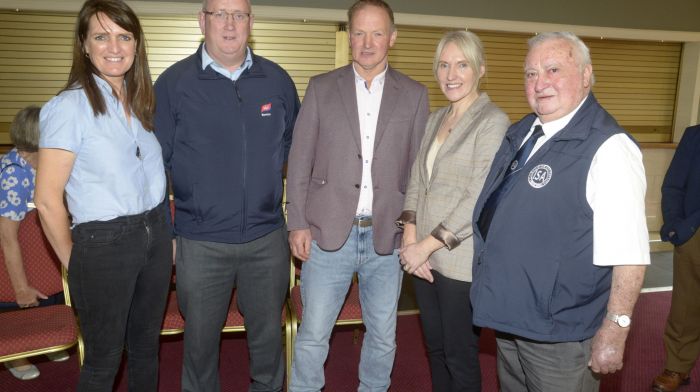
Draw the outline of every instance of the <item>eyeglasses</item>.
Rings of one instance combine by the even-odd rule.
[[[209,11],[203,10],[202,13],[212,16],[215,21],[222,23],[227,21],[229,16],[230,16],[235,23],[246,23],[250,17],[250,13],[236,12],[228,12],[223,10],[215,11]]]

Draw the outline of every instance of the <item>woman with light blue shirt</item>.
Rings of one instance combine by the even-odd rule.
[[[88,0],[83,5],[76,24],[72,67],[66,87],[43,107],[40,118],[41,133],[35,202],[48,238],[61,262],[68,270],[68,279],[85,344],[85,361],[81,370],[78,391],[112,391],[115,376],[120,364],[124,345],[127,351],[129,390],[157,391],[159,334],[169,286],[172,260],[172,245],[165,217],[166,182],[160,146],[152,132],[154,100],[142,29],[134,12],[122,0]],[[65,192],[67,209],[62,201]]]

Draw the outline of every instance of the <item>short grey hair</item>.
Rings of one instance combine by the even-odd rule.
[[[575,59],[581,71],[588,65],[592,65],[589,48],[587,46],[578,36],[570,32],[545,32],[534,36],[528,40],[528,45],[530,50],[546,42],[557,40],[563,40],[569,42],[574,51]],[[593,86],[595,82],[595,77],[592,71],[591,73],[590,85]]]
[[[469,65],[474,70],[476,78],[480,79],[480,70],[483,65],[485,70],[486,65],[485,56],[482,42],[477,35],[468,31],[461,30],[446,32],[438,44],[434,57],[433,66],[433,74],[437,79],[437,72],[441,54],[445,46],[450,43],[454,43],[463,53]]]
[[[18,151],[31,152],[38,152],[39,134],[39,126],[40,108],[39,106],[31,105],[20,110],[15,116],[10,126],[10,135],[11,141]]]

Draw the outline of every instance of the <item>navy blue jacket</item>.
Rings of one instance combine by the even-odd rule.
[[[549,342],[579,341],[592,337],[602,323],[610,291],[612,268],[594,266],[593,261],[593,212],[586,199],[587,176],[593,157],[601,145],[613,135],[623,131],[609,114],[599,105],[591,93],[568,125],[546,142],[527,162],[514,181],[512,188],[502,197],[496,210],[485,242],[478,228],[474,225],[475,254],[471,292],[474,324],[538,341]],[[532,114],[510,127],[494,161],[476,206],[473,221],[477,222],[486,200],[495,189],[535,119]]]
[[[669,241],[675,245],[680,245],[686,242],[693,236],[700,224],[700,125],[695,125],[687,128],[679,144],[665,177],[662,187],[662,211],[664,222],[660,232],[662,240]]]
[[[283,171],[291,144],[293,127],[300,104],[294,83],[288,74],[278,65],[264,58],[254,55],[252,65],[234,82],[218,73],[209,66],[202,71],[201,46],[196,53],[178,62],[166,70],[155,83],[156,100],[155,133],[161,144],[166,171],[168,171],[175,202],[175,222],[174,233],[189,239],[226,243],[244,243],[263,236],[285,225],[282,211]]]

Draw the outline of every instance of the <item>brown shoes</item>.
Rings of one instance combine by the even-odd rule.
[[[681,385],[685,385],[689,384],[690,380],[688,373],[680,373],[664,369],[663,373],[657,376],[654,380],[652,387],[653,392],[673,392],[677,390]]]

